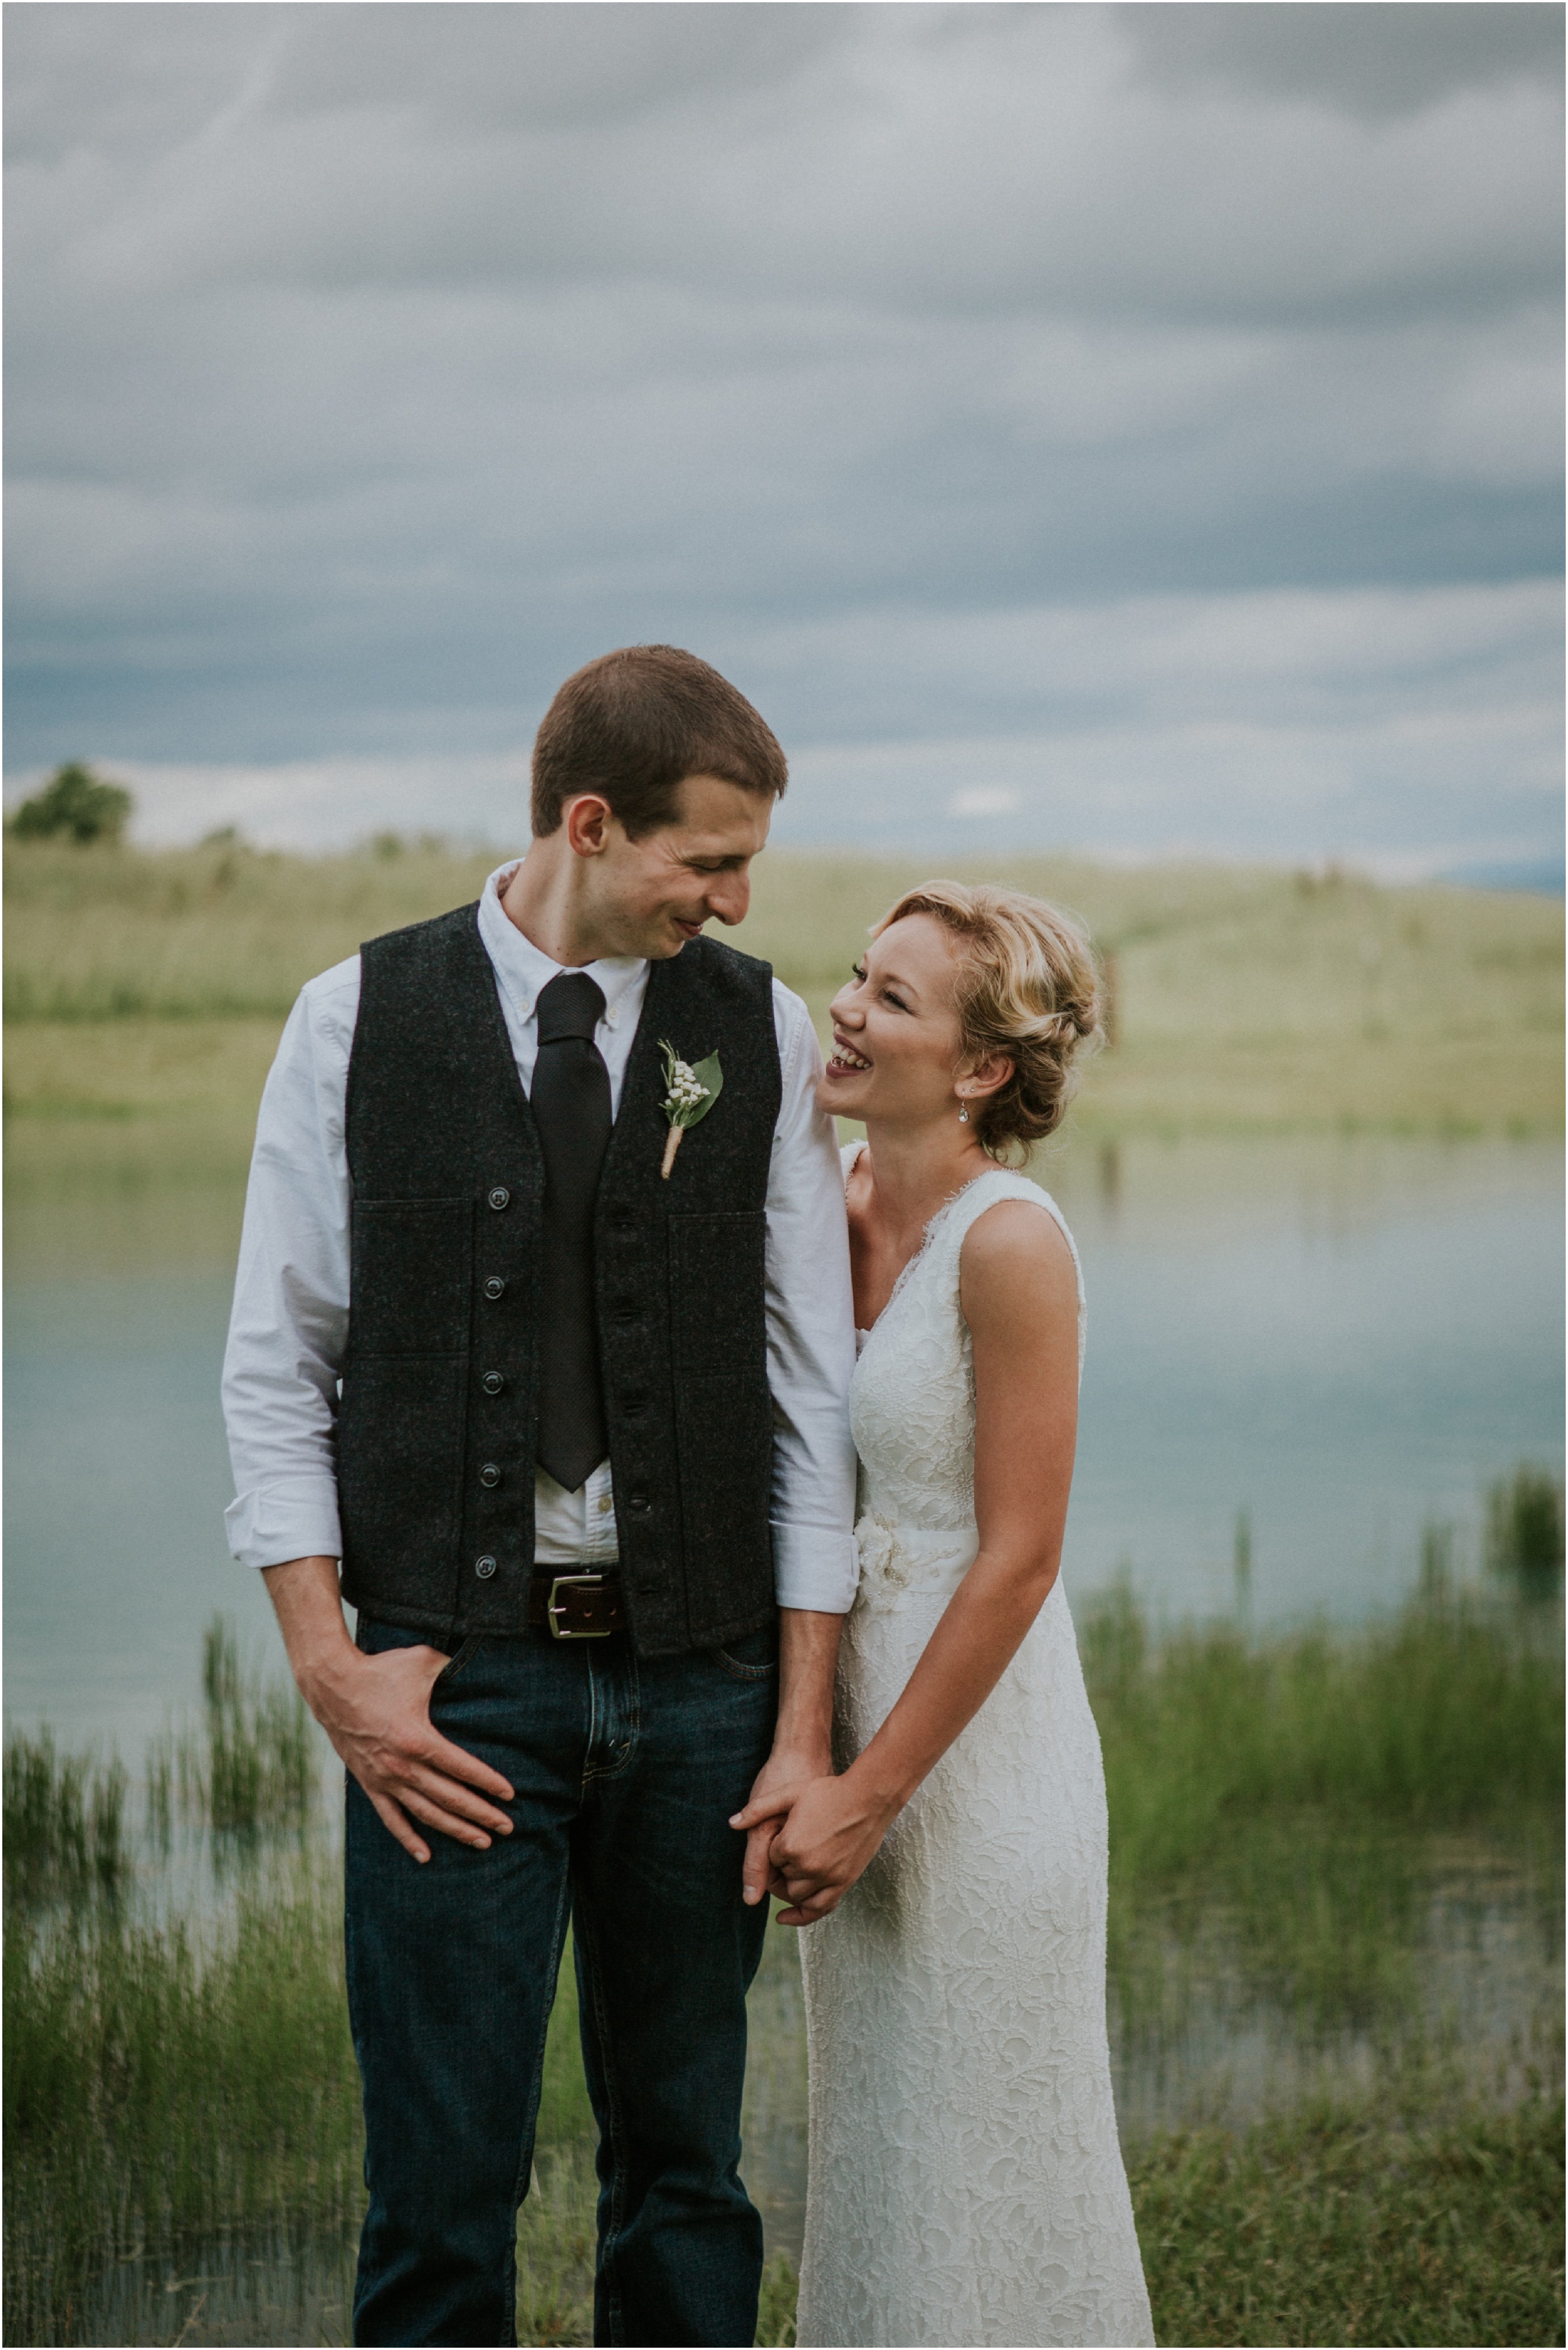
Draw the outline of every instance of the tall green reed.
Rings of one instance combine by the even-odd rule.
[[[1562,1487],[1552,1476],[1531,1464],[1521,1463],[1509,1479],[1499,1481],[1488,1492],[1485,1559],[1490,1572],[1531,1606],[1549,1601],[1562,1591],[1564,1557],[1563,1503]]]
[[[89,1755],[58,1756],[51,1731],[46,1725],[36,1736],[17,1735],[6,1740],[4,1759],[4,1839],[5,1887],[8,1896],[29,1902],[117,1892],[127,1883],[132,1867],[126,1827],[127,1773],[116,1756],[102,1763]]]
[[[312,1808],[318,1790],[318,1752],[307,1710],[294,1686],[242,1672],[234,1633],[222,1618],[213,1618],[203,1639],[202,1682],[205,1709],[206,1773],[199,1795],[207,1818],[215,1828],[253,1827],[264,1822],[284,1823],[303,1819]]]
[[[233,1832],[305,1824],[319,1804],[324,1746],[294,1685],[242,1667],[233,1627],[214,1617],[202,1638],[203,1712],[199,1725],[171,1726],[149,1742],[144,1774],[146,1826],[155,1846],[167,1848],[176,1819]],[[124,1888],[135,1871],[127,1813],[128,1776],[119,1759],[59,1753],[47,1724],[36,1732],[7,1735],[4,1758],[5,1868],[7,1895],[29,1904]]]
[[[5,1955],[7,2338],[39,2342],[105,2265],[130,2248],[301,2211],[327,2225],[356,2192],[358,2155],[358,2087],[342,1992],[340,1915],[333,1871],[281,1895],[244,1897],[232,1921],[204,1940],[187,1919],[146,1927],[100,1905],[52,1922],[24,1914],[11,1925]]]
[[[199,1725],[169,1726],[149,1744],[145,1773],[146,1823],[154,1843],[166,1847],[176,1820],[204,1824],[220,1832],[304,1825],[318,1808],[325,1747],[294,1684],[243,1667],[233,1627],[215,1616],[202,1637],[203,1712]]]
[[[1079,1638],[1104,1754],[1111,1825],[1110,1976],[1125,2026],[1168,2037],[1190,2028],[1196,2003],[1232,2012],[1264,2001],[1278,2029],[1305,2043],[1325,2033],[1373,2032],[1389,2059],[1429,2029],[1419,1992],[1438,1888],[1455,1918],[1475,1911],[1479,1856],[1509,1878],[1508,1899],[1532,1917],[1552,1910],[1561,1878],[1556,1843],[1563,1763],[1563,1665],[1533,1612],[1501,1609],[1438,1584],[1392,1622],[1347,1636],[1319,1628],[1254,1642],[1233,1624],[1179,1632],[1156,1643],[1127,1590],[1115,1590],[1084,1611]]]
[[[351,2190],[358,2158],[358,2087],[345,2021],[337,1865],[320,1849],[299,1854],[268,1894],[252,1881],[224,1920],[147,1922],[136,1914],[137,1852],[127,1824],[127,1776],[119,1761],[58,1753],[48,1729],[7,1739],[5,1756],[5,1878],[8,1917],[5,1960],[7,2298],[9,2338],[53,2339],[52,2320],[125,2245],[307,2210],[326,2219]],[[151,1742],[146,1766],[147,1829],[153,1852],[168,1851],[176,1821],[219,1832],[242,1866],[268,1858],[267,1833],[308,1825],[317,1807],[321,1748],[296,1691],[242,1666],[233,1627],[215,1617],[203,1637],[202,1718]]]
[[[1388,1824],[1436,1826],[1541,1809],[1560,1797],[1563,1747],[1561,1659],[1510,1615],[1465,1596],[1411,1606],[1392,1622],[1347,1638],[1321,1627],[1255,1643],[1232,1625],[1177,1633],[1155,1645],[1131,1594],[1120,1587],[1085,1612],[1079,1642],[1105,1754],[1116,1866],[1127,1877],[1146,1881],[1201,1857],[1246,1818],[1305,1808]]]
[[[99,1905],[51,1928],[23,1911],[7,1939],[5,1964],[7,2339],[47,2342],[108,2264],[138,2247],[166,2248],[221,2232],[300,2221],[324,2238],[353,2229],[361,2208],[362,2125],[343,1972],[341,1886],[336,1861],[306,1856],[283,1880],[243,1893],[231,1917],[202,1932],[187,1918],[143,1926]],[[591,2273],[593,2229],[592,2124],[576,2043],[576,1989],[568,1954],[547,2038],[538,2126],[537,2181],[523,2230],[524,2280],[542,2317],[578,2307]]]

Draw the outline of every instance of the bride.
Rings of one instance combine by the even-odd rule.
[[[851,1420],[860,1458],[859,1591],[845,1631],[836,1690],[836,1775],[809,1783],[771,1846],[773,1882],[802,1926],[810,2064],[810,2164],[797,2336],[801,2345],[1150,2345],[1151,2319],[1116,2126],[1104,2015],[1107,1823],[1100,1752],[1058,1568],[1073,1465],[1084,1310],[1075,1248],[1051,1198],[998,1160],[1051,1132],[1064,1114],[1075,1048],[1096,1031],[1096,981],[1085,939],[1050,906],[1007,890],[939,882],[908,893],[877,928],[865,960],[832,1006],[836,1049],[823,1083],[828,1109],[864,1121],[867,1141],[845,1152],[859,1354]]]

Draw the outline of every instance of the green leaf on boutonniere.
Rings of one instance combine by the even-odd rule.
[[[669,1179],[683,1132],[704,1118],[722,1089],[723,1078],[718,1053],[711,1054],[691,1065],[682,1059],[667,1040],[661,1040],[660,1048],[664,1055],[667,1093],[663,1107],[670,1128],[660,1170],[662,1178]]]

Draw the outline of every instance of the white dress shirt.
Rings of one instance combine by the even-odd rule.
[[[345,1135],[346,1082],[358,1006],[359,958],[356,955],[306,983],[289,1017],[260,1106],[222,1389],[237,1497],[225,1516],[233,1555],[257,1569],[305,1555],[342,1554],[332,1436],[348,1317],[350,1184]],[[822,1056],[804,1003],[775,980],[773,1006],[783,1081],[766,1197],[766,1328],[775,1433],[771,1521],[778,1605],[843,1614],[853,1601],[858,1570],[853,1536],[856,1467],[846,1410],[855,1346],[842,1174],[831,1121],[815,1105]],[[515,861],[486,880],[478,916],[523,1087],[529,1090],[537,1047],[535,1009],[540,992],[562,969],[523,935],[499,902]],[[535,1558],[541,1565],[614,1563],[618,1552],[607,1460],[573,1493],[537,1471]],[[608,1071],[613,1117],[617,1112],[649,975],[647,960],[624,957],[586,966],[606,998],[595,1039]]]

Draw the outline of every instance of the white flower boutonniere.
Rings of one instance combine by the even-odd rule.
[[[661,1040],[660,1048],[664,1055],[667,1095],[663,1107],[670,1128],[662,1159],[661,1176],[668,1180],[684,1131],[705,1117],[722,1090],[723,1080],[719,1055],[715,1053],[691,1065],[680,1058],[668,1041]]]

